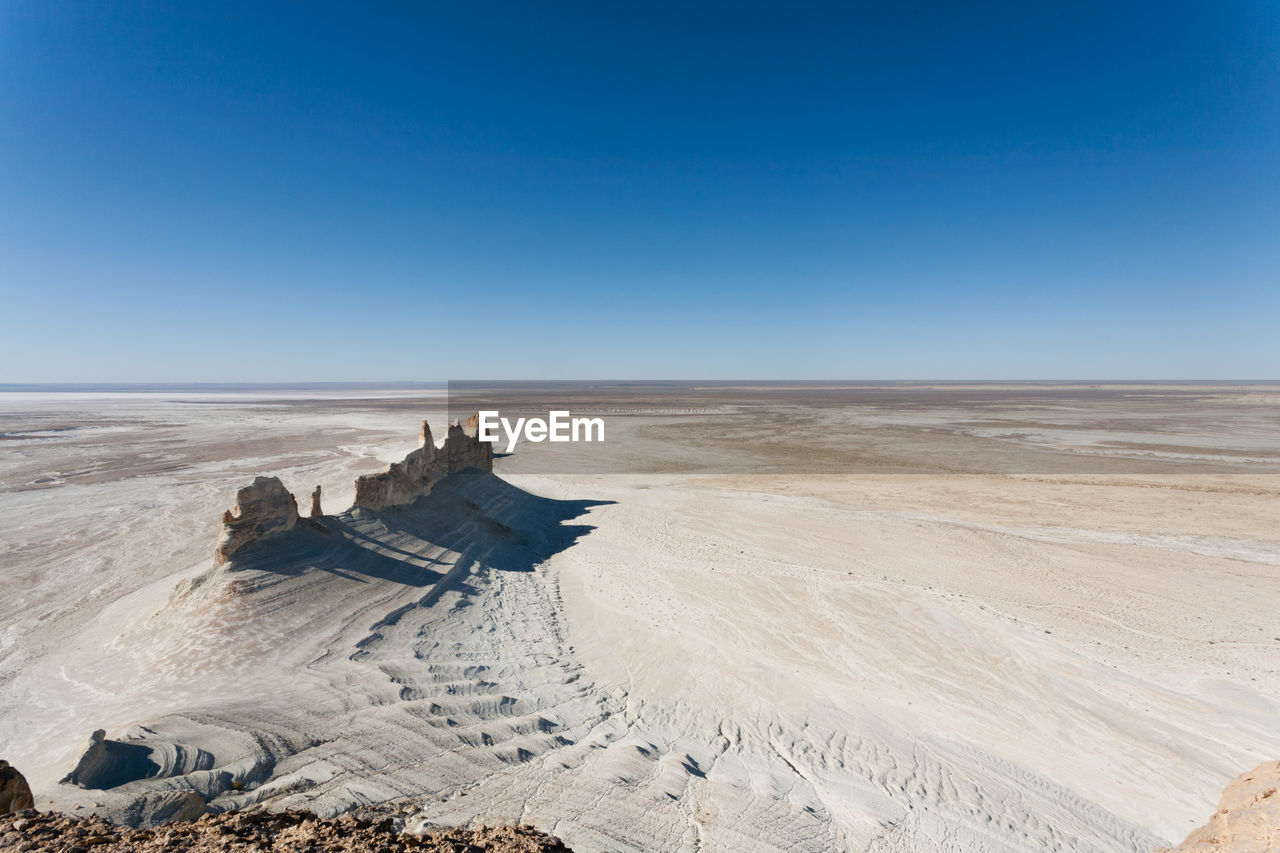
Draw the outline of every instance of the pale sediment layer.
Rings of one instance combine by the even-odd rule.
[[[1273,755],[1280,721],[1277,498],[1280,427],[1254,391],[1062,391],[1025,396],[968,389],[886,405],[839,389],[824,401],[781,400],[698,422],[648,415],[610,420],[609,435],[644,474],[546,474],[524,446],[489,473],[447,475],[408,501],[416,469],[391,439],[386,425],[413,418],[399,403],[353,413],[337,403],[226,414],[279,438],[245,449],[217,443],[215,408],[186,424],[131,432],[125,413],[103,434],[28,439],[0,463],[0,516],[21,520],[5,536],[22,562],[0,612],[13,627],[0,647],[0,752],[28,774],[40,808],[84,808],[142,824],[193,794],[212,808],[308,809],[329,817],[364,804],[410,799],[406,824],[530,823],[580,849],[970,851],[1145,851],[1175,843],[1203,821],[1231,777]],[[251,543],[212,571],[207,556],[225,495],[264,470],[335,496],[381,467],[389,502],[305,520]],[[348,420],[362,424],[327,451],[307,435]],[[788,456],[829,460],[826,474],[778,473]],[[50,465],[46,442],[59,442],[62,483],[30,486]],[[77,769],[93,730],[105,729],[103,758]],[[734,458],[742,469],[688,473],[698,460]],[[71,771],[102,788],[56,783]]]

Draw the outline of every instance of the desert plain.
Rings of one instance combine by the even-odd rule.
[[[1231,778],[1280,753],[1280,386],[1261,384],[590,383],[568,389],[520,389],[522,406],[546,399],[606,414],[607,440],[586,455],[562,446],[524,444],[494,460],[494,474],[451,477],[411,505],[374,512],[351,509],[354,479],[405,457],[425,418],[438,438],[459,402],[442,388],[350,386],[5,391],[0,401],[0,755],[28,776],[39,807],[138,821],[157,794],[194,791],[215,810],[266,806],[335,815],[364,804],[400,802],[413,826],[531,823],[579,850],[1147,851],[1177,842],[1207,819]],[[317,528],[261,540],[221,567],[211,557],[234,493],[260,475],[279,476],[303,509],[319,484],[324,510]],[[96,730],[117,746],[112,762],[82,762]]]

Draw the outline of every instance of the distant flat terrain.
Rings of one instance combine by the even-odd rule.
[[[583,850],[1144,851],[1180,840],[1211,812],[1227,782],[1280,751],[1280,385],[1239,383],[568,383],[466,389],[504,408],[604,412],[608,439],[597,447],[522,443],[486,477],[458,477],[408,508],[351,512],[352,481],[405,456],[424,417],[436,431],[473,400],[457,386],[25,390],[0,392],[0,752],[30,779],[40,808],[84,806],[117,815],[148,792],[197,789],[217,807],[263,804],[335,814],[359,804],[410,798],[416,823],[528,822]],[[211,552],[234,492],[260,474],[279,476],[300,499],[322,485],[326,517],[214,569]],[[98,728],[148,760],[119,762],[81,787],[62,785]]]

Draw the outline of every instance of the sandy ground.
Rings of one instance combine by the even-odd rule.
[[[497,460],[497,477],[464,479],[401,511],[347,513],[353,477],[404,455],[423,415],[442,433],[444,401],[412,395],[0,395],[0,752],[31,780],[39,805],[112,811],[145,791],[198,789],[220,806],[263,804],[336,814],[356,804],[411,797],[418,823],[529,822],[582,850],[1146,850],[1178,841],[1202,821],[1232,777],[1280,753],[1280,393],[1272,386],[767,388],[653,392],[643,400],[613,399],[609,466],[559,464],[546,444]],[[300,496],[324,485],[327,529],[286,536],[215,572],[210,559],[221,511],[254,474],[277,474]],[[95,729],[148,746],[161,766],[148,778],[117,774],[92,791],[60,784]]]

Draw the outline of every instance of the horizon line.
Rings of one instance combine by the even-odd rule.
[[[780,384],[977,384],[1172,384],[1265,385],[1280,384],[1280,378],[1230,378],[1212,377],[1146,378],[1136,377],[1114,378],[865,378],[663,378],[649,377],[561,378],[530,378],[422,380],[284,380],[276,381],[208,380],[186,381],[102,381],[0,382],[0,392],[43,390],[184,389],[273,388],[277,389],[329,387],[401,388],[406,389],[444,387],[456,383],[606,383],[629,384],[677,384],[706,383],[727,385],[753,383]]]

